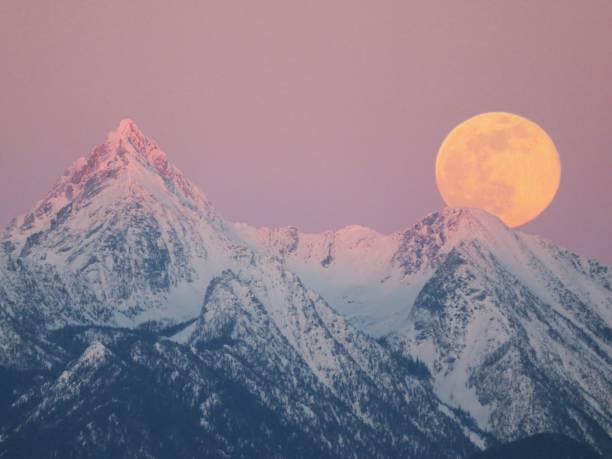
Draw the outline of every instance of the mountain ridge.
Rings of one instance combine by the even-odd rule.
[[[100,451],[113,451],[115,445],[102,434],[110,429],[129,446],[126,451],[134,456],[140,448],[153,454],[159,446],[145,440],[151,431],[138,387],[142,372],[154,375],[151,391],[166,391],[183,411],[189,430],[201,428],[203,437],[219,435],[221,455],[249,455],[249,451],[267,452],[286,433],[275,422],[262,424],[270,431],[258,440],[251,425],[242,438],[236,425],[225,431],[225,426],[194,415],[202,406],[217,406],[237,416],[231,397],[214,394],[216,384],[227,384],[258,413],[265,412],[291,427],[296,444],[309,445],[324,456],[358,455],[360,450],[376,456],[426,457],[433,453],[448,458],[476,450],[473,442],[484,443],[486,436],[462,412],[450,410],[433,395],[429,382],[408,372],[379,342],[353,328],[276,258],[247,245],[229,223],[211,211],[207,201],[186,200],[178,179],[169,185],[160,175],[172,169],[153,142],[143,139],[129,122],[125,122],[85,161],[78,161],[37,209],[5,232],[2,255],[0,311],[20,320],[24,328],[15,328],[15,321],[0,321],[0,344],[12,350],[0,354],[2,366],[13,381],[7,391],[17,395],[10,405],[9,421],[0,427],[0,455],[13,455],[42,430],[55,433],[47,439],[50,450],[56,452],[55,435],[89,448],[99,443]],[[133,413],[135,424],[123,416],[113,399],[116,391]],[[41,378],[29,382],[21,377],[23,371],[41,371]],[[202,444],[192,444],[185,457],[204,451]],[[100,419],[95,415],[96,406],[104,406],[109,418]],[[150,160],[162,158],[161,169]],[[204,386],[214,395],[200,393]],[[84,377],[89,388],[82,391]]]
[[[284,259],[290,269],[299,274],[308,286],[318,291],[355,325],[372,336],[384,338],[396,351],[423,361],[433,373],[437,395],[447,403],[464,408],[478,420],[480,427],[492,429],[508,440],[523,429],[521,436],[536,430],[571,428],[564,433],[580,437],[574,429],[593,429],[590,434],[598,438],[604,448],[610,448],[610,342],[612,317],[611,270],[594,260],[578,256],[543,239],[510,230],[497,219],[481,211],[464,209],[447,209],[431,214],[393,240],[382,261],[378,258],[368,259],[369,250],[323,233],[314,243],[312,234],[303,236],[296,230],[292,231],[291,251],[270,237],[283,232],[271,230],[255,231],[240,227],[247,238],[260,243]],[[552,400],[540,407],[542,418],[534,422],[531,404],[519,401],[531,399],[533,405],[547,399],[545,391],[557,386],[558,395],[577,404],[568,410]],[[526,385],[522,392],[495,392],[494,386],[485,389],[493,376],[510,385],[522,377]],[[494,370],[490,367],[502,356],[516,353],[512,360]],[[503,374],[504,366],[516,367],[517,375]],[[563,384],[573,387],[574,395],[567,394]],[[378,241],[368,241],[369,247],[377,247]],[[390,236],[382,235],[378,239],[389,242]],[[373,250],[377,257],[383,251]],[[569,416],[560,422],[556,418]]]
[[[296,427],[290,435],[332,457],[342,456],[342,445],[355,456],[362,447],[374,455],[391,455],[456,457],[485,446],[492,436],[504,441],[550,429],[586,441],[602,452],[612,451],[610,403],[611,379],[612,270],[538,238],[511,231],[496,218],[479,209],[447,209],[432,213],[408,229],[385,236],[359,224],[319,234],[302,234],[295,228],[259,229],[223,220],[205,197],[130,120],[125,119],[87,159],[77,160],[42,201],[8,227],[2,238],[0,262],[0,366],[10,375],[6,394],[31,394],[32,405],[14,405],[10,425],[0,427],[12,446],[30,440],[17,434],[33,406],[65,410],[83,403],[77,390],[69,400],[43,394],[80,358],[91,372],[101,361],[84,358],[88,348],[94,356],[116,355],[128,388],[122,394],[140,420],[143,410],[134,385],[141,377],[137,370],[156,376],[154,390],[167,390],[189,414],[208,398],[186,397],[172,379],[176,373],[190,390],[227,383],[252,404]],[[249,451],[270,452],[251,430],[250,447],[230,448],[236,426],[218,432],[222,452],[241,455]],[[143,443],[150,429],[144,420],[120,432],[132,451],[159,447]],[[97,380],[94,396],[117,416],[112,400],[113,380]],[[76,419],[68,416],[57,421],[92,442],[78,421],[94,415],[87,403]],[[226,394],[222,408],[236,414],[232,396]],[[39,372],[41,380],[26,382],[25,371]],[[319,420],[338,434],[328,438]],[[35,423],[27,427],[32,434],[45,425]],[[197,432],[198,418],[185,414]],[[109,427],[98,419],[96,433]],[[273,431],[263,439],[281,441]],[[305,397],[311,402],[305,407],[295,401]],[[300,415],[310,428],[298,428]],[[194,451],[204,451],[202,444],[190,444]],[[184,366],[173,369],[173,357]]]

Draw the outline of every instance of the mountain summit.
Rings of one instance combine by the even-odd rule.
[[[87,457],[192,456],[359,457],[459,458],[493,443],[551,430],[584,441],[603,453],[612,453],[611,378],[612,275],[609,268],[535,237],[510,230],[496,218],[479,209],[446,209],[433,213],[406,230],[386,235],[358,225],[319,234],[304,234],[294,227],[271,229],[231,223],[218,216],[207,199],[130,120],[124,120],[89,156],[75,161],[43,200],[7,228],[0,247],[0,409],[7,414],[0,424],[0,457],[37,457],[60,454],[66,444],[78,445]]]
[[[144,312],[175,306],[174,294],[188,303],[184,312],[176,312],[183,318],[193,317],[199,306],[199,298],[212,273],[197,287],[192,283],[207,270],[196,270],[193,265],[208,258],[207,246],[212,246],[225,237],[210,202],[168,159],[155,142],[144,136],[131,120],[123,120],[116,131],[109,133],[105,142],[69,167],[45,198],[31,211],[15,220],[4,235],[4,252],[11,263],[19,261],[24,269],[45,273],[43,277],[58,276],[59,281],[49,288],[61,288],[71,296],[60,305],[45,307],[46,299],[37,307],[53,322],[86,321],[103,324],[126,324],[153,319],[144,316]],[[174,319],[173,314],[160,313],[163,319]]]
[[[135,199],[142,198],[148,193],[156,193],[156,197],[160,197],[160,190],[170,191],[182,204],[204,211],[210,211],[210,204],[201,192],[174,166],[169,162],[166,155],[158,146],[156,142],[146,137],[130,119],[123,119],[117,129],[108,134],[105,142],[93,149],[89,156],[79,158],[69,167],[44,200],[38,204],[34,211],[24,216],[23,225],[30,226],[39,218],[55,214],[67,205],[85,205],[94,197],[108,188],[105,204],[113,204],[112,200],[121,198],[133,193]]]

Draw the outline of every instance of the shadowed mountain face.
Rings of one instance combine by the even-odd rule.
[[[601,459],[602,457],[594,451],[592,447],[560,434],[542,433],[505,444],[493,447],[485,451],[474,454],[468,459]]]
[[[611,277],[609,269],[538,239],[510,231],[494,217],[473,209],[449,209],[433,214],[406,231],[385,236],[358,225],[319,235],[305,235],[293,228],[271,230],[231,224],[218,215],[204,195],[168,162],[166,155],[128,119],[102,145],[70,167],[46,197],[6,229],[0,251],[0,410],[8,415],[0,423],[0,457],[313,457],[465,457],[495,439],[512,439],[543,431],[561,432],[588,443],[603,452],[611,451],[610,369]]]

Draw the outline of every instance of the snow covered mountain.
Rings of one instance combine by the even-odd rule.
[[[612,271],[606,266],[564,250],[545,240],[510,230],[500,221],[486,212],[474,209],[447,209],[430,215],[408,230],[390,235],[381,235],[369,229],[355,226],[316,235],[299,233],[296,228],[256,229],[239,223],[236,227],[253,245],[263,247],[281,257],[289,269],[297,273],[309,287],[319,292],[357,327],[384,342],[396,351],[424,362],[433,374],[435,393],[449,405],[463,408],[473,416],[481,427],[506,440],[546,431],[564,433],[595,445],[602,451],[611,451],[612,413]]]
[[[273,254],[250,246],[236,229],[217,215],[208,200],[167,160],[165,154],[128,119],[86,158],[77,161],[32,211],[14,221],[3,236],[0,257],[0,408],[6,415],[0,425],[0,457],[67,456],[62,444],[78,445],[67,457],[127,457],[260,456],[383,457],[461,457],[483,446],[488,438],[463,411],[448,406],[434,395],[427,370],[410,358],[402,357],[356,328],[335,312],[318,293],[309,288]]]
[[[258,229],[225,221],[201,192],[172,165],[156,143],[143,135],[131,120],[125,120],[87,157],[76,161],[35,209],[14,220],[1,238],[0,261],[0,412],[8,413],[0,423],[0,457],[168,457],[219,456],[246,457],[463,457],[497,440],[509,440],[544,431],[559,432],[589,443],[601,452],[612,452],[611,372],[612,274],[608,268],[539,239],[511,231],[484,211],[451,208],[431,215],[406,231],[384,236],[359,225],[317,235],[302,234],[296,228]],[[65,444],[79,446],[67,456]]]
[[[19,262],[39,278],[57,275],[72,300],[59,311],[51,304],[47,309],[38,304],[37,309],[48,315],[47,319],[59,324],[71,321],[129,326],[160,317],[191,318],[197,313],[202,292],[218,268],[216,262],[227,254],[228,237],[221,220],[216,217],[210,203],[168,160],[155,143],[144,136],[130,120],[123,120],[115,132],[110,133],[105,143],[94,150],[89,157],[76,160],[47,196],[33,210],[12,223],[3,239],[4,252],[9,261]],[[176,307],[173,312],[166,309]]]

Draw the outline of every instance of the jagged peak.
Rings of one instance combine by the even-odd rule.
[[[107,134],[105,142],[95,147],[89,155],[78,159],[66,171],[63,178],[58,184],[60,188],[80,186],[93,175],[105,174],[113,177],[120,176],[122,171],[127,171],[124,175],[132,177],[137,169],[148,170],[173,182],[181,188],[187,183],[180,171],[170,164],[165,153],[159,147],[155,141],[145,136],[132,119],[124,118],[119,123],[118,127]]]
[[[499,218],[482,209],[474,208],[445,208],[428,215],[407,230],[403,232],[400,245],[393,258],[393,264],[402,266],[406,274],[410,274],[419,270],[423,264],[429,265],[434,264],[454,248],[465,243],[475,243],[480,246],[495,247],[495,251],[503,251],[505,247],[509,247],[516,243],[517,237]]]
[[[136,124],[131,118],[123,118],[119,123],[116,129],[112,130],[107,134],[107,138],[112,139],[118,139],[127,140],[131,137],[136,138],[145,138],[145,136]]]
[[[136,154],[158,162],[167,160],[165,153],[160,149],[155,141],[145,136],[133,120],[129,118],[125,118],[120,121],[118,126],[115,130],[108,133],[105,144],[106,150],[120,154]]]
[[[131,132],[142,136],[142,133],[134,121],[130,118],[123,118],[120,122],[115,132],[120,133],[124,135]]]
[[[155,141],[145,136],[132,119],[126,118],[121,120],[117,128],[107,134],[105,142],[94,148],[89,155],[78,158],[64,173],[44,199],[38,202],[32,210],[18,218],[15,225],[22,231],[38,231],[48,226],[61,209],[76,202],[84,202],[84,206],[94,198],[98,192],[107,188],[115,190],[114,196],[119,199],[133,193],[145,193],[159,196],[167,191],[175,196],[181,204],[193,210],[198,209],[209,215],[214,213],[212,206],[201,191],[186,178],[179,169],[172,165]]]
[[[145,164],[149,163],[161,172],[169,167],[166,154],[162,151],[154,140],[145,136],[132,119],[124,118],[119,123],[116,129],[107,133],[104,143],[97,145],[87,156],[83,156],[74,161],[64,172],[63,178],[73,183],[79,183],[83,176],[100,169],[119,168],[126,168],[134,165],[134,161]]]
[[[457,207],[447,207],[438,211],[429,214],[407,230],[405,233],[412,232],[425,229],[446,230],[453,232],[465,232],[472,233],[475,231],[508,231],[510,230],[499,218],[485,210],[479,208]]]

